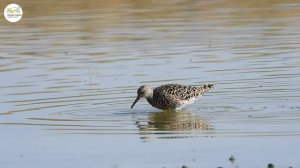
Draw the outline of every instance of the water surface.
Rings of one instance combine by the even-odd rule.
[[[12,24],[1,17],[0,34],[0,91],[0,133],[1,142],[0,167],[142,167],[180,167],[184,165],[191,167],[263,167],[272,162],[277,167],[300,167],[299,157],[300,115],[300,57],[300,3],[295,0],[273,1],[258,1],[240,2],[235,0],[219,1],[120,1],[103,2],[75,0],[71,2],[53,1],[34,2],[30,0],[19,2],[24,12],[22,21]],[[201,100],[179,112],[161,111],[152,107],[145,101],[138,102],[134,109],[130,109],[138,87],[145,84],[155,87],[167,83],[198,85],[214,82],[215,88],[204,96]],[[1,0],[0,6],[2,10],[10,2]],[[227,160],[232,154],[237,159],[233,164]]]

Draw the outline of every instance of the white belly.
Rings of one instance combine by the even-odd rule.
[[[188,100],[182,102],[180,106],[176,107],[176,110],[179,110],[186,106],[190,104],[192,104],[197,100],[200,98],[194,98],[196,97],[192,98]]]

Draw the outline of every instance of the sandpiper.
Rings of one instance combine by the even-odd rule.
[[[186,105],[194,103],[194,101],[198,99],[206,92],[210,90],[213,86],[213,84],[207,84],[197,87],[193,86],[189,86],[174,84],[167,84],[153,89],[150,87],[146,85],[141,86],[137,91],[137,96],[131,107],[132,108],[133,108],[140,98],[146,98],[149,103],[154,107],[165,110],[170,109],[174,110],[178,110],[186,106]]]

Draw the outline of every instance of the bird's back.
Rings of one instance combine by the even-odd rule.
[[[192,103],[198,98],[206,92],[210,90],[213,86],[212,84],[203,85],[198,87],[193,86],[189,86],[174,84],[166,84],[168,85],[163,85],[154,89],[153,92],[153,98],[148,100],[149,103],[153,106],[162,109],[176,109]]]

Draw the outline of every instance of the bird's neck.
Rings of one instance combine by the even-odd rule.
[[[151,92],[150,92],[144,97],[148,100],[152,100],[153,98],[153,91]]]
[[[146,100],[153,106],[154,106],[153,101],[153,93],[150,93],[152,94],[148,94],[150,95],[146,97]]]

